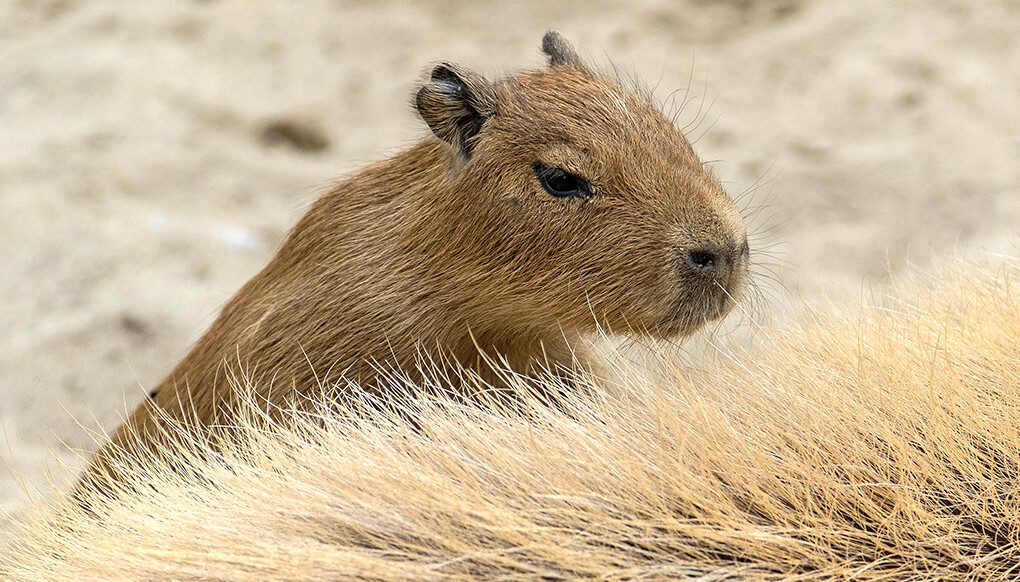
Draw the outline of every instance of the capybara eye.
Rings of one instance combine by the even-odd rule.
[[[587,181],[558,167],[548,166],[537,164],[534,169],[536,176],[543,187],[548,193],[556,197],[565,198],[578,198],[587,199],[593,195],[592,187]]]

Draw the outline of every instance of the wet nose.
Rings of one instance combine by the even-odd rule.
[[[720,250],[714,247],[703,247],[686,250],[686,260],[687,266],[691,271],[708,276],[712,275],[721,269],[725,268],[725,259]]]
[[[691,247],[683,250],[682,260],[685,270],[698,276],[712,279],[725,278],[738,262],[746,259],[750,251],[746,238],[739,244],[730,244],[726,245],[706,244]]]

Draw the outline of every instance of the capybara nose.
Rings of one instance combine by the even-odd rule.
[[[742,271],[746,271],[749,255],[749,246],[745,235],[739,242],[734,241],[723,244],[706,243],[682,249],[680,258],[681,270],[689,276],[693,276],[712,281],[720,282],[729,281],[734,275],[738,275]]]
[[[725,250],[715,245],[705,245],[683,250],[683,265],[687,271],[698,276],[708,278],[716,278],[723,277],[731,267],[732,260],[728,257],[729,253]]]

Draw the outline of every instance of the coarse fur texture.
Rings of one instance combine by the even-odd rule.
[[[151,494],[96,499],[91,518],[65,499],[24,522],[0,568],[10,581],[115,580],[540,580],[601,579],[948,581],[1017,579],[1020,571],[1020,262],[1013,257],[992,270],[966,265],[934,285],[914,284],[894,296],[842,313],[815,314],[802,327],[773,336],[758,355],[742,354],[699,375],[677,370],[654,383],[623,369],[632,384],[618,396],[577,397],[562,410],[538,405],[529,419],[439,398],[394,404],[413,409],[418,426],[409,428],[400,415],[362,419],[334,414],[284,423],[269,421],[253,407],[238,441],[210,458],[199,442],[172,453],[179,463],[193,463],[194,473],[185,476],[156,462],[132,478],[155,487]]]
[[[334,184],[299,221],[273,260],[237,293],[183,361],[151,393],[100,452],[85,478],[106,478],[112,450],[159,436],[162,418],[183,419],[196,428],[229,425],[240,400],[230,380],[246,379],[269,410],[333,389],[379,393],[382,377],[394,370],[419,380],[422,361],[470,369],[498,388],[500,381],[487,362],[490,357],[523,374],[562,373],[576,366],[578,339],[598,329],[679,338],[726,314],[740,297],[747,274],[749,252],[745,227],[732,200],[702,164],[683,135],[650,100],[587,68],[565,38],[549,32],[542,41],[550,66],[493,82],[452,63],[437,64],[415,94],[415,107],[434,135],[386,160],[371,165]]]

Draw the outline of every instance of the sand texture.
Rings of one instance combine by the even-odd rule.
[[[414,2],[311,0],[298,2],[13,0],[0,4],[0,426],[0,510],[15,511],[27,502],[22,487],[46,486],[47,471],[66,484],[79,462],[72,450],[93,448],[87,429],[111,429],[186,352],[228,298],[267,261],[301,211],[331,179],[420,139],[427,131],[408,104],[417,79],[431,61],[451,60],[493,77],[545,63],[537,45],[545,29],[560,29],[592,63],[643,79],[672,112],[685,103],[677,118],[734,196],[751,189],[749,208],[768,205],[750,221],[783,285],[778,304],[818,303],[829,295],[851,301],[906,269],[934,271],[952,255],[1015,253],[1020,224],[1020,3],[1015,0],[925,2],[746,0],[627,3],[589,2]]]

